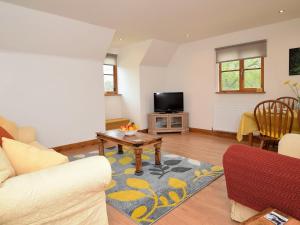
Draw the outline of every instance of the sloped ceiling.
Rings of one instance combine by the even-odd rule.
[[[164,67],[168,65],[170,61],[177,49],[178,44],[153,39],[133,44],[120,49],[118,57],[118,61],[122,66],[126,65],[135,66],[149,66]]]
[[[94,59],[102,62],[110,45],[115,31],[111,29],[98,26],[42,12],[2,2],[0,2],[0,48],[9,51],[14,51],[56,55],[62,56],[84,58]]]
[[[167,66],[176,50],[178,45],[174,43],[167,42],[158,40],[151,40],[151,43],[143,58],[141,62],[141,65],[154,66],[158,66],[160,67]]]

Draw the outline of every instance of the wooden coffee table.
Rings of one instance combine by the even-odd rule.
[[[141,174],[142,172],[142,160],[141,155],[142,157],[143,147],[144,147],[148,145],[154,145],[155,149],[155,165],[160,165],[160,152],[162,141],[162,137],[157,136],[155,135],[151,135],[139,132],[136,133],[136,135],[130,136],[125,136],[122,131],[116,130],[108,130],[110,131],[102,132],[97,132],[97,138],[99,142],[99,155],[104,155],[104,142],[107,141],[111,141],[117,144],[118,144],[118,154],[123,154],[123,146],[127,146],[133,148],[135,154],[135,158],[136,174]]]
[[[282,215],[288,218],[288,222],[285,223],[285,225],[300,225],[300,221],[299,221],[296,219],[283,213],[278,210],[271,208],[269,208],[265,210],[252,217],[245,221],[246,222],[241,223],[241,225],[273,225],[275,224],[271,222],[264,218],[265,215],[272,211],[274,211],[281,215]]]

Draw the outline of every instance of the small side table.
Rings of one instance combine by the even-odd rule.
[[[278,210],[271,208],[269,208],[265,210],[250,218],[244,222],[240,223],[242,225],[275,225],[272,222],[264,218],[264,216],[272,211],[276,211],[275,212],[288,218],[288,222],[285,223],[285,225],[300,225],[300,221],[299,221],[296,219],[283,213]]]

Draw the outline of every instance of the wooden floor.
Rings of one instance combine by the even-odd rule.
[[[227,197],[224,175],[222,177],[200,191],[171,212],[164,216],[155,224],[158,225],[227,225],[238,224],[230,219],[230,202]],[[218,165],[222,165],[222,157],[227,148],[230,144],[237,143],[235,140],[229,138],[225,138],[195,133],[190,133],[186,134],[173,134],[163,135],[163,140],[162,151],[166,151],[194,159],[211,163]],[[107,205],[109,221],[109,225],[137,225],[133,221],[109,205]],[[92,150],[90,146],[89,148],[80,149],[64,152],[67,154],[71,154],[83,152]]]

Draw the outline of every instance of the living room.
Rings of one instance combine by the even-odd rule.
[[[205,225],[226,224],[298,224],[300,219],[300,199],[299,194],[300,180],[299,120],[300,56],[300,2],[296,0],[280,1],[253,1],[241,4],[235,0],[218,1],[152,2],[124,1],[18,0],[0,1],[0,64],[1,78],[0,89],[2,98],[0,120],[2,143],[0,150],[0,224],[153,224],[201,224]],[[264,216],[276,213],[290,221],[280,223],[264,221]],[[172,104],[159,103],[166,98],[158,96],[168,96]],[[234,170],[241,167],[242,175]],[[240,164],[233,163],[233,159],[240,160]],[[51,156],[45,153],[51,148]],[[281,173],[269,173],[273,169]],[[270,182],[263,183],[267,176]],[[262,183],[259,187],[255,186],[257,182]],[[289,97],[281,101],[279,97]],[[253,218],[258,212],[260,217]],[[293,177],[287,175],[292,171]]]

